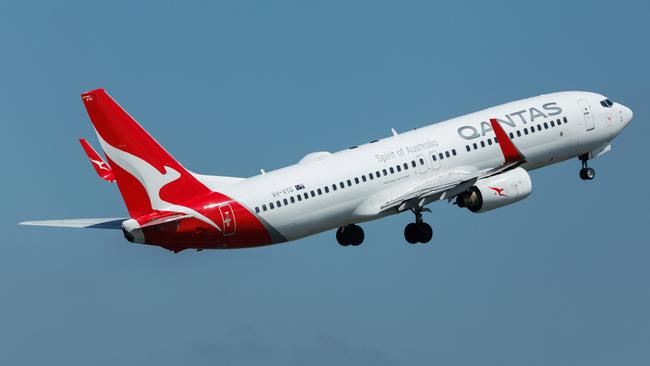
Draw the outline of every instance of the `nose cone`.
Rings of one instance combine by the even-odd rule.
[[[633,113],[631,109],[623,105],[621,105],[621,117],[624,127],[628,125],[628,123],[632,120],[633,116]]]

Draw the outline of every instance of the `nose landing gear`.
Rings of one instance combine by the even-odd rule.
[[[348,224],[350,225],[345,225],[338,228],[336,234],[336,238],[338,242],[341,246],[350,246],[348,245],[356,246],[361,245],[365,237],[363,229],[359,226],[355,224]]]
[[[412,209],[412,211],[416,217],[416,223],[410,223],[405,227],[404,231],[404,235],[407,242],[411,244],[422,243],[428,243],[432,239],[433,231],[430,225],[424,222],[422,218],[422,211],[431,211],[427,209]]]
[[[579,175],[582,180],[593,180],[595,177],[595,170],[592,168],[588,167],[587,163],[588,161],[588,154],[584,154],[579,157],[582,163],[582,167],[579,172]]]

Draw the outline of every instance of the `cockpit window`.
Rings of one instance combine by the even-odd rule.
[[[614,103],[610,100],[609,99],[605,99],[600,102],[601,105],[606,108],[610,108],[612,107]]]

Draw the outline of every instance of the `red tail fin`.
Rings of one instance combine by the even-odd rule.
[[[137,217],[209,192],[210,191],[186,170],[168,153],[124,110],[102,89],[97,89],[82,94],[82,99],[116,179],[119,188],[131,217]]]

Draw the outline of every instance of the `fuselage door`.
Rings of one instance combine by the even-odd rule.
[[[230,236],[235,234],[236,228],[236,224],[234,212],[230,204],[224,204],[218,207],[222,218],[222,230],[224,236]]]
[[[432,163],[432,169],[435,170],[439,169],[441,166],[441,159],[439,159],[439,154],[435,151],[429,151],[429,155]]]
[[[593,130],[595,127],[595,125],[593,117],[590,106],[586,100],[582,99],[578,101],[579,104],[584,117],[586,130],[589,131]]]

